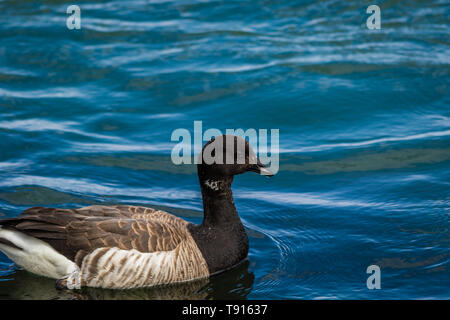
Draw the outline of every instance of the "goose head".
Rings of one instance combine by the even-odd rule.
[[[247,140],[241,137],[232,135],[222,135],[213,138],[205,144],[199,157],[198,168],[198,172],[200,180],[221,181],[232,180],[233,176],[247,172],[255,172],[261,175],[270,176],[274,175],[258,158]]]

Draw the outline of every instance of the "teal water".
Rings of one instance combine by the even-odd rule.
[[[366,9],[373,1],[142,1],[77,1],[81,9],[81,30],[66,29],[67,5],[59,1],[6,1],[0,2],[0,217],[12,217],[31,206],[77,207],[94,204],[130,204],[158,207],[198,224],[202,218],[202,203],[194,165],[175,166],[171,161],[171,133],[178,128],[193,130],[193,121],[203,121],[203,128],[272,128],[280,130],[280,172],[270,180],[253,174],[237,176],[233,185],[236,205],[250,237],[249,262],[208,281],[177,287],[118,292],[85,289],[81,297],[91,299],[191,298],[196,299],[450,299],[449,244],[450,172],[450,36],[448,1],[381,1],[381,30],[366,29]],[[0,299],[72,299],[72,295],[54,290],[54,281],[32,275],[16,267],[0,252]],[[369,290],[366,285],[368,265],[378,265],[381,270],[381,290]]]

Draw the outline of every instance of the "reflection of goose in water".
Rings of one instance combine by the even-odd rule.
[[[196,225],[163,211],[143,207],[127,206],[93,206],[76,209],[64,209],[36,207],[26,210],[16,218],[0,220],[0,250],[18,265],[35,274],[56,279],[58,288],[79,289],[83,287],[118,289],[138,288],[178,283],[206,278],[232,268],[246,258],[248,253],[248,238],[234,204],[231,188],[234,176],[251,171],[266,175],[273,175],[257,158],[248,141],[236,136],[226,135],[211,139],[202,150],[203,161],[198,164],[198,175],[203,198],[204,216],[202,224]]]
[[[254,275],[248,271],[249,263],[248,259],[243,262],[230,271],[208,278],[189,282],[149,288],[143,288],[123,290],[117,290],[94,288],[86,287],[75,291],[63,290],[55,290],[54,281],[47,278],[37,276],[24,270],[18,270],[13,274],[7,277],[15,279],[2,282],[0,277],[0,299],[33,299],[44,300],[67,299],[106,300],[170,300],[225,299],[231,300],[240,299],[245,299],[252,289],[254,281]]]

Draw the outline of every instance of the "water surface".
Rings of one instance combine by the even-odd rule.
[[[82,19],[81,30],[66,29],[67,5],[57,1],[0,1],[0,210],[2,217],[13,217],[30,206],[79,207],[94,204],[128,204],[159,207],[197,224],[202,220],[202,203],[194,165],[175,166],[170,160],[172,132],[179,127],[193,130],[193,121],[203,121],[203,128],[268,128],[280,129],[280,172],[270,180],[253,174],[236,177],[233,187],[236,205],[250,238],[249,260],[235,269],[205,282],[172,288],[116,292],[88,289],[76,296],[54,290],[54,282],[17,269],[7,257],[0,253],[0,299],[144,299],[226,299],[450,299],[449,244],[450,171],[449,10],[448,1],[381,1],[382,30],[367,30],[365,11],[372,1],[142,1],[79,1]],[[366,285],[368,265],[381,267],[381,290],[369,290]]]

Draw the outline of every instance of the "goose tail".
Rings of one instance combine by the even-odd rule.
[[[78,269],[74,263],[56,251],[48,244],[43,241],[18,230],[14,227],[19,220],[15,218],[0,220],[0,250],[16,264],[28,271],[39,275],[55,279],[59,279],[64,277]]]
[[[12,219],[3,219],[1,220],[0,221],[0,251],[3,251],[7,256],[10,251],[23,250],[23,247],[16,242],[20,242],[17,238],[12,236],[13,235],[12,231],[5,227]]]

